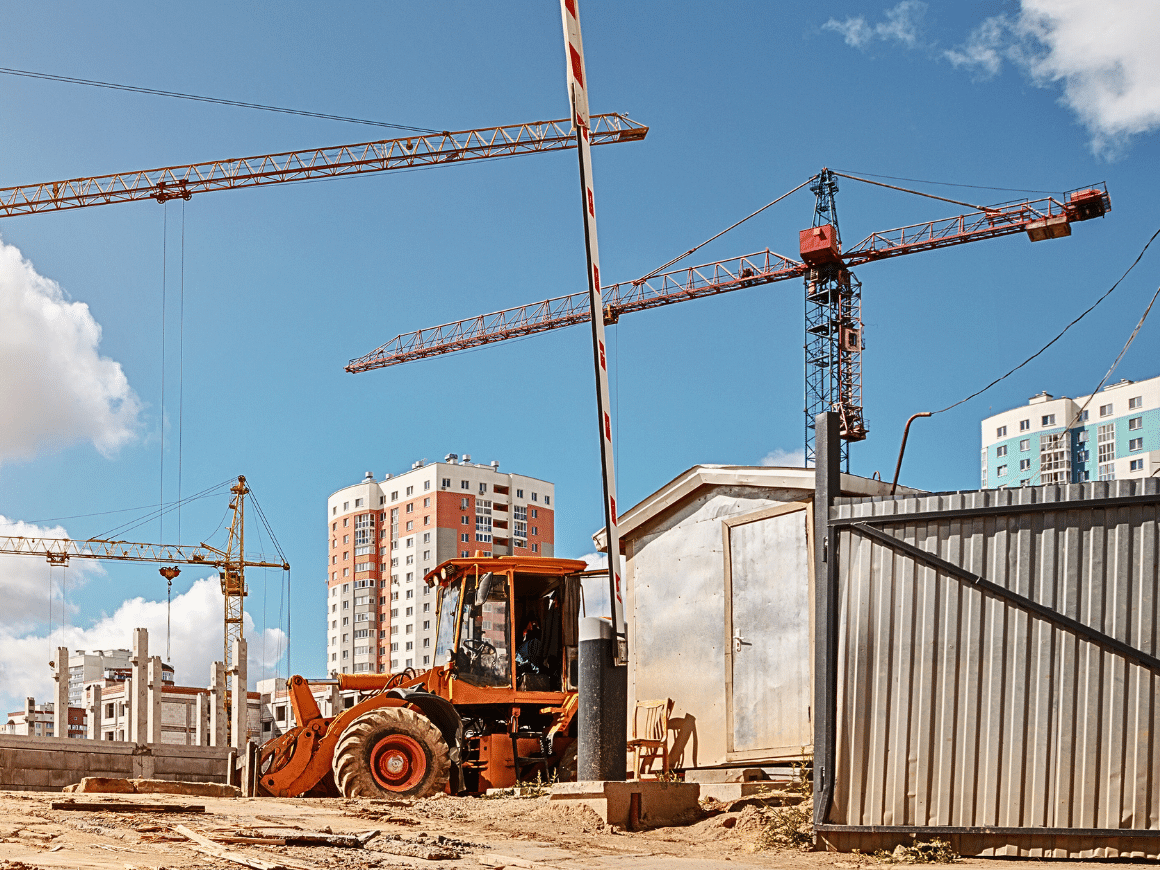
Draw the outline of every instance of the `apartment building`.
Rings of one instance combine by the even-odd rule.
[[[91,684],[99,684],[103,686],[113,683],[122,683],[130,678],[132,669],[130,649],[111,649],[107,650],[77,650],[69,655],[69,685],[68,690],[70,706],[84,707],[84,689]],[[162,682],[169,687],[174,684],[174,668],[166,662],[162,664]]]
[[[1099,393],[1074,397],[1055,397],[1043,391],[1030,399],[1027,404],[982,420],[981,478],[983,488],[994,488],[1149,477],[1160,469],[1160,377],[1138,382],[1126,380],[1105,387]]]
[[[11,712],[3,728],[2,733],[17,735],[44,737],[54,737],[54,701],[37,705],[34,698],[27,697],[24,710]],[[68,714],[68,738],[81,739],[86,738],[86,718],[84,708],[69,705]]]
[[[408,471],[378,480],[369,471],[360,483],[340,489],[327,499],[327,671],[341,673],[397,672],[409,668],[423,671],[434,665],[436,593],[422,581],[425,574],[448,558],[470,556],[479,551],[489,554],[553,556],[555,495],[552,483],[524,475],[500,473],[498,463],[472,464],[470,455],[447,454],[443,462],[416,461]]]

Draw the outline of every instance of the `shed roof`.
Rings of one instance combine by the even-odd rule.
[[[619,517],[621,540],[633,538],[633,532],[664,512],[687,500],[703,488],[715,486],[747,486],[772,489],[799,489],[812,492],[814,488],[815,470],[811,468],[759,466],[736,466],[703,464],[690,468],[629,509]],[[891,483],[844,473],[840,477],[841,494],[847,496],[884,496],[890,493]],[[607,548],[605,528],[601,528],[592,537],[598,550],[604,552]],[[919,491],[900,486],[898,492],[912,493]]]

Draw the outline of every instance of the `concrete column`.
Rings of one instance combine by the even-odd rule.
[[[617,641],[610,623],[604,619],[589,617],[580,620],[579,626],[577,724],[578,728],[578,781],[624,781],[627,764],[627,667],[614,665],[614,655]]]
[[[209,729],[208,734],[210,746],[227,746],[225,706],[226,697],[225,670],[224,663],[219,661],[212,664],[209,691]]]
[[[54,694],[54,737],[68,737],[68,713],[69,653],[68,648],[63,646],[57,648],[54,672],[55,687]]]
[[[87,702],[87,737],[91,740],[100,740],[102,735],[103,716],[102,689],[101,685],[91,685],[86,688]]]
[[[148,631],[144,628],[134,628],[133,654],[130,660],[132,668],[131,680],[127,685],[126,698],[130,723],[129,742],[140,744],[147,741],[148,715]]]
[[[231,676],[231,738],[230,743],[238,752],[238,757],[242,759],[248,739],[247,657],[247,643],[243,638],[236,638],[233,652],[234,666]]]
[[[163,678],[162,661],[160,656],[152,656],[149,661],[147,743],[161,743],[161,725]]]
[[[204,694],[199,693],[196,697],[195,702],[195,716],[193,740],[194,745],[202,746],[207,745],[209,707],[208,703],[209,696]]]
[[[323,715],[330,716],[337,716],[341,711],[341,693],[337,685],[332,685],[330,689],[328,700],[330,709]]]

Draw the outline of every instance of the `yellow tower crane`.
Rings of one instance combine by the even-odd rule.
[[[215,567],[219,572],[223,597],[224,627],[223,635],[224,649],[223,660],[228,670],[233,667],[233,641],[243,638],[244,599],[247,594],[244,572],[246,567],[291,569],[289,563],[246,559],[244,545],[244,518],[245,498],[250,492],[243,475],[230,488],[231,498],[229,509],[232,513],[225,550],[203,543],[193,546],[140,543],[92,538],[83,540],[18,536],[0,536],[0,554],[42,556],[52,565],[66,565],[74,558],[102,560],[162,563],[160,573],[169,581],[180,573],[178,563]]]

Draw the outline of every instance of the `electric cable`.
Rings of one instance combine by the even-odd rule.
[[[1116,282],[1090,306],[1068,324],[1046,344],[1022,362],[985,386],[962,399],[932,413],[936,415],[948,411],[977,397],[1021,369],[1042,354],[1063,337],[1070,329],[1081,321],[1107,298],[1121,283],[1140,261],[1151,244],[1160,234],[1160,227],[1152,235],[1132,263]]]
[[[214,97],[150,88],[9,68],[0,67],[0,74],[144,94],[279,113],[379,127],[426,134],[434,134],[441,131],[432,129],[359,118],[343,116]]]

